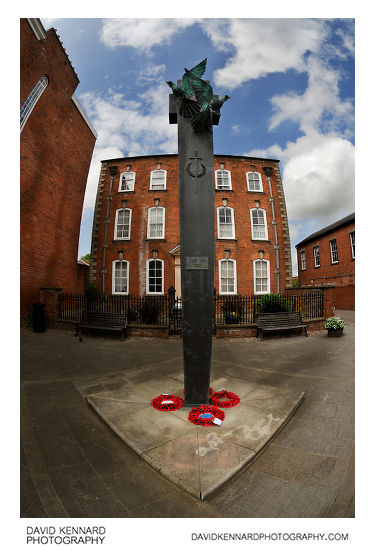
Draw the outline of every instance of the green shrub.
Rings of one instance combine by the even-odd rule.
[[[140,306],[139,311],[141,322],[147,324],[155,324],[157,320],[161,310],[161,306],[160,301],[157,297],[153,297],[144,297]]]
[[[274,294],[270,293],[262,296],[256,299],[254,303],[254,310],[256,314],[264,313],[283,312],[287,312],[291,310],[290,304],[288,300],[284,298],[279,294]]]

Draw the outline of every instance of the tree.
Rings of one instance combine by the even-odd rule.
[[[82,260],[90,264],[91,259],[91,255],[92,254],[88,253],[84,255],[79,259]]]

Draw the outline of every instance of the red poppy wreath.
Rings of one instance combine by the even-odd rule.
[[[209,426],[215,424],[214,421],[216,419],[223,421],[226,415],[218,408],[214,406],[206,405],[201,405],[197,407],[193,407],[191,411],[188,416],[189,421],[194,424],[204,426]]]
[[[221,390],[223,391],[216,392],[212,394],[209,400],[210,404],[217,406],[220,408],[228,408],[236,406],[240,401],[240,397],[232,392],[225,390]]]
[[[151,403],[154,408],[161,411],[172,411],[180,409],[184,403],[183,399],[177,396],[168,394],[163,394],[154,398]]]

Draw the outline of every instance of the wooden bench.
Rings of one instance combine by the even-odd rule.
[[[76,336],[78,336],[79,330],[86,329],[89,333],[89,330],[100,330],[121,332],[121,340],[124,341],[124,336],[127,337],[127,318],[126,314],[114,313],[93,312],[89,311],[89,312],[84,311],[83,313],[81,322],[76,324]]]
[[[278,312],[276,313],[263,313],[256,316],[257,332],[257,338],[260,334],[262,341],[264,332],[277,331],[283,331],[299,329],[305,331],[305,335],[307,338],[307,324],[303,323],[300,312]]]

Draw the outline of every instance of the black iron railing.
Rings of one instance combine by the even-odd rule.
[[[75,321],[80,320],[84,310],[89,311],[109,313],[126,313],[130,324],[167,325],[171,303],[174,299],[164,295],[147,296],[113,295],[80,295],[64,293],[59,295],[59,318],[64,320]]]
[[[129,325],[135,325],[142,324],[168,327],[171,334],[181,334],[183,300],[172,295],[136,296],[126,295],[82,295],[63,293],[59,296],[59,318],[68,321],[80,321],[84,310],[91,311],[113,313],[126,313]],[[262,312],[285,311],[301,312],[303,319],[311,319],[323,317],[324,305],[324,293],[319,291],[315,291],[302,294],[286,295],[263,295],[259,296],[247,295],[214,295],[213,328],[217,325],[237,324],[241,325],[254,323],[257,314]]]

